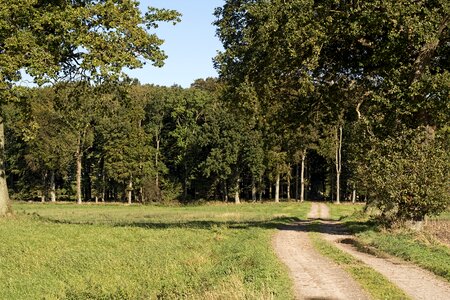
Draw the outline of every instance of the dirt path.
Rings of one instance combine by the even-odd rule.
[[[311,221],[305,221],[282,228],[274,237],[273,243],[276,253],[289,269],[295,286],[296,299],[369,299],[359,286],[350,276],[331,261],[323,257],[314,250],[308,236],[307,228]],[[309,217],[315,219],[326,215],[329,212],[327,207],[313,205],[312,210]]]
[[[443,300],[450,299],[450,283],[421,268],[397,258],[381,258],[365,253],[359,252],[355,247],[348,243],[342,243],[341,241],[348,240],[349,236],[338,234],[333,223],[324,222],[322,225],[322,233],[324,238],[334,243],[337,247],[353,256],[383,275],[400,288],[409,296],[413,299],[426,299]]]
[[[360,299],[364,297],[359,288],[352,280],[335,281],[335,286],[330,287],[328,280],[334,281],[333,275],[335,271],[321,269],[321,265],[324,260],[312,248],[310,244],[305,223],[299,223],[289,230],[281,230],[275,237],[275,249],[282,260],[289,268],[294,279],[298,299],[324,299]],[[387,259],[377,257],[357,251],[351,244],[339,242],[351,237],[345,234],[345,230],[339,222],[329,220],[329,209],[324,203],[313,203],[308,218],[321,220],[320,231],[324,238],[332,242],[339,248],[355,257],[382,274],[399,287],[413,299],[450,299],[450,284],[427,271],[398,259],[391,258]],[[314,280],[315,275],[319,280],[311,284],[308,280]],[[320,274],[327,271],[331,273],[324,276]],[[354,289],[355,294],[351,295],[349,289]],[[309,272],[314,275],[308,276]],[[343,272],[338,269],[336,272]],[[306,285],[309,289],[301,285]]]

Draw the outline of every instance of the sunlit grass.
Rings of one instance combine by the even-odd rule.
[[[276,258],[271,247],[271,236],[276,226],[304,216],[309,208],[309,204],[265,204],[221,205],[190,207],[132,206],[104,205],[40,204],[15,203],[14,207],[15,217],[0,220],[0,293],[0,299],[232,299],[292,299],[292,287],[285,268]]]

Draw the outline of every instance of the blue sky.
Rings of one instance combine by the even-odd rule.
[[[141,69],[126,72],[133,78],[138,78],[141,83],[150,83],[169,86],[177,84],[187,88],[197,78],[216,77],[218,73],[214,70],[212,59],[222,47],[220,41],[215,35],[215,27],[211,24],[214,20],[213,12],[216,7],[223,6],[225,0],[141,0],[141,10],[144,11],[149,6],[160,8],[174,9],[183,14],[182,22],[174,26],[171,24],[162,24],[156,31],[157,35],[166,41],[162,48],[168,56],[164,67],[160,68],[153,67],[149,62]]]

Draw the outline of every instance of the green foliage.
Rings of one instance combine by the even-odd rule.
[[[444,211],[450,204],[450,150],[444,143],[447,138],[446,136],[433,136],[435,132],[427,132],[424,127],[419,130],[401,133],[399,136],[386,139],[374,144],[374,151],[368,153],[366,167],[361,171],[371,176],[366,177],[367,183],[370,193],[370,203],[380,210],[384,219],[390,222],[396,221],[400,222],[408,220],[422,221],[425,216],[436,215]]]
[[[87,102],[85,85],[102,81],[107,78],[123,78],[122,68],[127,67],[132,69],[140,67],[147,61],[151,61],[156,66],[161,66],[166,57],[160,47],[164,41],[148,31],[158,27],[158,22],[167,21],[178,22],[180,16],[176,11],[151,8],[144,15],[140,12],[137,1],[96,0],[64,1],[51,1],[21,0],[7,1],[1,0],[0,5],[0,92],[1,106],[12,99],[11,86],[20,79],[22,69],[30,74],[38,84],[64,81],[69,82],[78,81],[78,93],[69,95],[75,98],[74,107],[65,102],[68,119],[75,119],[72,113],[79,112],[80,102]],[[81,173],[80,166],[85,150],[89,148],[93,138],[90,124],[89,111],[83,111],[82,122],[68,123],[66,125],[77,131],[76,143],[77,175],[77,199],[81,202]],[[9,199],[4,168],[3,145],[0,155],[2,186],[0,201],[0,215],[5,215]],[[1,118],[0,141],[4,145],[3,118]],[[45,156],[43,164],[48,163],[48,157]],[[42,150],[43,145],[36,146]]]
[[[449,72],[449,9],[448,0],[418,2],[378,0],[374,1],[324,1],[318,2],[301,0],[289,1],[242,1],[228,0],[223,7],[216,10],[218,33],[225,50],[216,57],[217,66],[221,77],[229,83],[228,92],[244,113],[255,112],[271,140],[268,149],[279,147],[294,156],[300,146],[300,153],[312,148],[324,158],[335,158],[337,146],[332,128],[343,125],[342,167],[340,154],[336,162],[336,178],[343,172],[341,189],[364,191],[370,188],[369,200],[388,206],[398,212],[397,217],[404,219],[421,219],[425,215],[437,213],[448,204],[448,190],[443,185],[449,178],[446,168],[448,161],[439,142],[430,141],[428,148],[408,144],[406,140],[412,130],[420,131],[422,127],[432,128],[437,132],[448,126],[450,113],[448,97],[450,89]],[[304,142],[291,142],[296,136],[305,136]],[[420,152],[417,162],[413,162],[413,152]],[[367,156],[372,157],[372,163],[366,163]],[[411,184],[412,197],[407,196],[409,188]],[[375,183],[365,178],[373,175]],[[427,168],[432,169],[429,176],[425,175]],[[243,90],[248,97],[239,97]],[[307,129],[313,127],[316,133]],[[403,146],[395,148],[395,143]],[[274,142],[278,138],[281,142]]]

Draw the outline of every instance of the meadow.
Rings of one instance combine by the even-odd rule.
[[[0,299],[293,299],[293,291],[286,267],[277,260],[271,245],[271,239],[277,227],[305,218],[310,208],[310,203],[276,203],[254,204],[246,203],[239,205],[216,204],[184,206],[133,205],[129,206],[109,204],[89,205],[78,205],[65,203],[49,204],[17,202],[13,206],[16,215],[0,220]],[[333,219],[339,219],[356,234],[358,245],[363,248],[371,247],[379,256],[387,253],[401,257],[428,269],[450,281],[450,249],[426,228],[423,233],[415,233],[403,230],[388,231],[372,223],[368,217],[362,213],[363,205],[340,205],[328,204]],[[369,268],[362,265],[321,239],[312,225],[310,237],[318,251],[340,264],[368,290],[375,299],[381,299],[402,293]],[[449,221],[448,212],[428,223],[442,224]]]
[[[15,216],[0,220],[0,267],[0,299],[7,299],[245,299],[292,299],[292,288],[285,267],[277,260],[271,246],[271,236],[277,226],[304,217],[309,209],[309,204],[288,203],[279,205],[269,204],[218,205],[165,207],[157,206],[90,205],[14,203]]]

